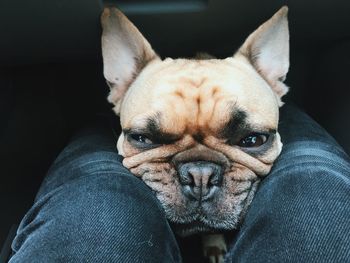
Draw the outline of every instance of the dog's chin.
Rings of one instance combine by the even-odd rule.
[[[198,221],[193,222],[185,224],[173,223],[172,222],[172,226],[176,234],[181,237],[185,237],[197,234],[219,233],[224,232],[224,230],[220,229],[210,226],[207,225],[202,222]]]

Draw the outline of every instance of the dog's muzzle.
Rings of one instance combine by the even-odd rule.
[[[180,182],[182,189],[183,194],[190,200],[203,202],[204,201],[209,201],[215,197],[219,190],[222,184],[223,178],[223,171],[222,166],[215,163],[210,162],[206,161],[198,161],[192,162],[182,163],[178,164],[177,168]]]

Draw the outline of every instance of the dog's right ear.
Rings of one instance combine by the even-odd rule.
[[[114,111],[118,114],[120,113],[120,107],[123,96],[134,79],[141,70],[152,60],[158,58],[158,57],[148,42],[139,31],[117,8],[112,7],[110,8],[105,8],[101,16],[101,22],[103,31],[102,36],[102,50],[104,69],[104,76],[110,88],[110,93],[107,100],[115,105]]]
[[[284,6],[271,18],[263,24],[248,37],[237,53],[245,56],[253,66],[270,85],[272,89],[275,93],[279,102],[280,106],[284,103],[281,102],[281,97],[287,93],[288,88],[284,83],[289,66],[289,34],[287,14],[288,14],[288,8]]]

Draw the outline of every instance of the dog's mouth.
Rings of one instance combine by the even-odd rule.
[[[250,200],[250,196],[255,193],[256,186],[252,186],[245,191],[233,196],[233,195],[222,194],[219,198],[208,201],[192,201],[186,200],[182,210],[175,206],[166,204],[166,207],[171,209],[166,209],[167,215],[171,225],[174,230],[179,236],[184,237],[200,233],[222,233],[236,228],[237,224],[241,217],[243,211]]]
[[[166,214],[171,225],[174,230],[179,236],[184,237],[200,233],[220,233],[235,229],[245,212],[256,190],[259,180],[253,182],[245,181],[244,182],[236,181],[235,184],[236,191],[230,190],[228,183],[219,193],[216,197],[208,201],[198,200],[191,200],[179,193],[172,195],[181,201],[177,203],[172,200],[167,200],[162,192],[157,195],[164,207]],[[241,190],[237,191],[239,187]]]
[[[225,231],[224,229],[216,228],[212,226],[210,226],[203,222],[198,220],[188,223],[183,224],[177,223],[172,223],[171,225],[174,230],[179,236],[184,237],[200,233],[220,233]]]
[[[199,160],[192,160],[187,162],[181,161],[176,167],[170,162],[163,162],[145,163],[135,168],[132,172],[140,177],[153,191],[163,207],[167,218],[173,227],[174,231],[180,236],[187,236],[202,233],[216,233],[235,229],[252,197],[256,189],[255,182],[259,180],[257,176],[248,168],[234,164],[227,165],[219,164],[215,162]]]

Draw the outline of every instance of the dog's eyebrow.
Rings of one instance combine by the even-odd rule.
[[[245,111],[238,109],[232,111],[231,116],[220,132],[220,137],[225,138],[239,137],[242,136],[250,131],[251,131],[251,127],[248,124],[246,120],[247,120],[247,114]]]
[[[146,122],[146,130],[148,130],[150,134],[155,135],[155,136],[160,134],[161,132],[160,124],[159,122],[161,118],[161,114],[158,112],[153,116],[148,118]]]
[[[161,114],[157,112],[154,116],[148,117],[145,123],[142,127],[135,127],[131,128],[123,129],[124,134],[141,134],[145,135],[155,143],[164,144],[173,142],[181,138],[181,136],[174,134],[163,132],[160,125]]]
[[[228,122],[227,122],[219,133],[219,136],[222,138],[229,139],[233,141],[238,141],[246,136],[247,136],[252,133],[256,133],[275,134],[277,131],[273,128],[260,126],[260,127],[253,124],[250,124],[247,119],[248,119],[248,114],[244,111],[240,109],[234,109],[231,114]]]

